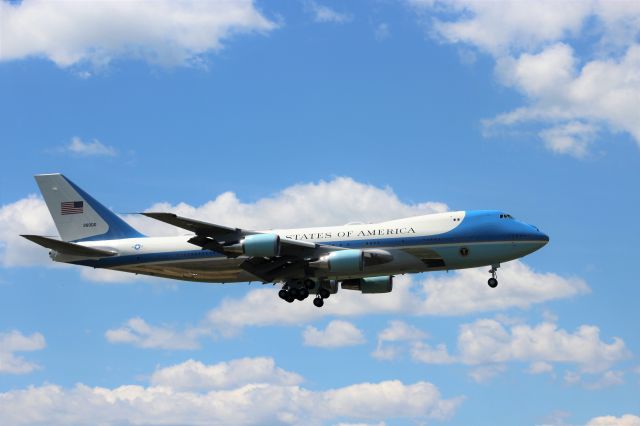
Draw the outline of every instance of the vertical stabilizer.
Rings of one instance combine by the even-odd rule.
[[[142,237],[144,236],[137,231],[108,209],[61,174],[44,174],[35,176],[35,178],[62,240],[69,241],[103,240]]]

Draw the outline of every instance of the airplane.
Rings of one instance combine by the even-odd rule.
[[[50,258],[57,262],[188,281],[214,283],[253,282],[281,284],[278,296],[286,302],[301,301],[314,294],[313,304],[318,307],[340,288],[368,294],[392,292],[394,275],[490,266],[488,284],[492,289],[498,285],[497,271],[501,263],[519,258],[534,252],[547,244],[550,238],[536,227],[517,220],[508,213],[495,210],[452,211],[411,217],[376,223],[351,223],[341,226],[317,227],[292,229],[254,230],[225,226],[179,216],[168,212],[143,212],[142,215],[189,231],[189,235],[154,237],[143,235],[60,173],[35,175],[36,180],[61,238],[33,235],[21,236],[48,249]]]

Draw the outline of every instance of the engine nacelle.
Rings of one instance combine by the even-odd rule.
[[[387,251],[378,249],[368,249],[364,250],[356,249],[335,251],[328,254],[315,261],[309,262],[309,266],[313,268],[322,269],[326,270],[335,275],[349,275],[363,272],[365,267],[373,266],[391,262],[393,259],[393,255]]]
[[[275,234],[255,234],[247,236],[240,242],[236,244],[224,247],[225,253],[237,254],[239,255],[243,254],[247,256],[256,257],[269,257],[278,256],[280,252],[280,237]]]
[[[316,261],[310,262],[308,266],[315,268],[328,270],[330,273],[338,275],[345,275],[362,272],[364,268],[364,254],[363,250],[353,249],[346,250],[334,251]]]
[[[393,276],[381,276],[377,277],[370,277],[359,279],[342,280],[342,288],[346,290],[357,290],[363,293],[388,293],[392,291],[393,287]]]

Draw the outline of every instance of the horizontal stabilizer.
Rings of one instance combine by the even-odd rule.
[[[35,243],[47,248],[69,255],[88,257],[107,257],[117,255],[117,253],[113,251],[109,251],[95,248],[87,247],[82,245],[50,238],[36,235],[20,235],[23,237]]]

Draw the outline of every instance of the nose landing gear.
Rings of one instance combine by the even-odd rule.
[[[492,275],[490,279],[489,277],[488,283],[489,287],[494,288],[498,287],[497,273],[497,269],[501,266],[498,264],[496,265],[492,265],[490,270],[489,271]]]

